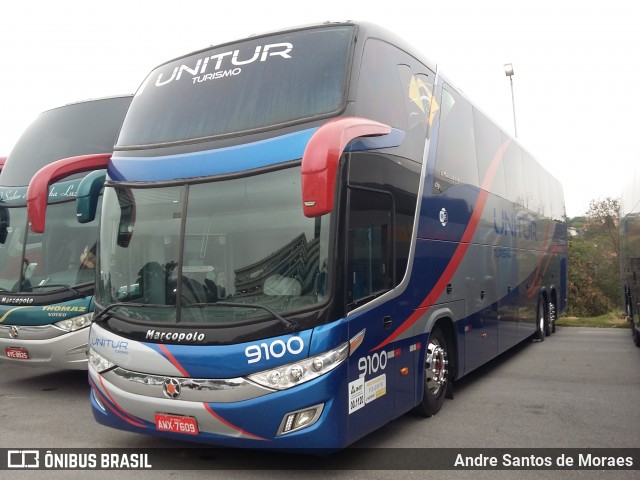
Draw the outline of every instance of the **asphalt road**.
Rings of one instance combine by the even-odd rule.
[[[396,449],[533,448],[579,449],[640,447],[640,348],[634,347],[629,330],[558,327],[557,332],[543,342],[525,342],[456,383],[454,400],[447,400],[441,412],[432,418],[425,419],[408,414],[390,423],[354,445],[367,450],[341,452],[336,465],[348,465],[351,470],[336,470],[330,475],[342,478],[414,478],[430,476],[429,472],[419,471],[420,462],[402,464],[404,458],[387,449]],[[109,448],[128,448],[141,451],[146,448],[171,447],[175,453],[167,450],[168,460],[177,465],[173,471],[137,471],[136,479],[177,478],[181,479],[218,478],[299,478],[301,469],[315,470],[332,464],[333,458],[295,458],[282,454],[225,449],[189,450],[191,445],[109,429],[94,422],[88,400],[89,391],[85,372],[65,371],[0,365],[0,448],[10,449]],[[121,478],[128,473],[113,471],[0,471],[0,478]],[[518,478],[637,478],[638,471],[528,471],[518,472]],[[382,449],[377,457],[396,462],[398,471],[356,469],[362,451],[372,454],[370,448]],[[438,477],[449,478],[514,478],[515,471],[445,471]],[[308,471],[303,477],[327,478],[327,471]],[[202,470],[188,470],[194,466]]]

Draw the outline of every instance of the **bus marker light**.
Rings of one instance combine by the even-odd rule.
[[[366,332],[366,328],[362,330],[351,339],[350,338],[349,345],[349,355],[352,355],[355,350],[362,344]]]
[[[400,370],[400,374],[404,376],[408,375],[409,371],[410,370],[406,367],[404,367]]]

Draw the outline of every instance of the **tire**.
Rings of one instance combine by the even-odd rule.
[[[450,346],[441,330],[436,325],[430,334],[425,353],[424,384],[424,391],[422,401],[414,410],[419,414],[426,417],[430,417],[436,414],[441,408],[451,381],[451,375],[448,367]]]
[[[547,329],[548,317],[546,313],[545,304],[542,297],[539,297],[537,304],[536,313],[536,331],[533,337],[533,340],[544,341],[545,337],[545,333]]]
[[[548,303],[548,327],[547,336],[549,336],[553,333],[555,333],[556,312],[556,308],[554,302],[552,302],[552,301]]]

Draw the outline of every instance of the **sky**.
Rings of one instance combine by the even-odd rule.
[[[1,0],[0,7],[0,156],[7,156],[20,135],[41,111],[76,101],[135,92],[148,73],[160,63],[209,46],[276,29],[327,21],[358,20],[376,23],[406,39],[432,61],[475,104],[507,132],[514,134],[514,110],[509,79],[505,74],[504,64],[513,64],[513,92],[518,139],[527,150],[563,184],[568,218],[586,214],[591,201],[620,197],[624,185],[640,161],[640,6],[626,0],[591,1],[557,0],[423,0],[419,2],[375,2],[371,0],[324,0],[318,3],[284,0],[247,0],[232,2],[213,0]]]

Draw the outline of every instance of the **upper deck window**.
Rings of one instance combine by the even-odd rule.
[[[28,128],[21,136],[11,152],[0,177],[0,184],[4,186],[26,186],[37,171],[44,166],[57,160],[73,156],[113,152],[113,146],[132,96],[108,98],[72,104],[43,112]]]
[[[160,66],[150,74],[139,89],[125,120],[118,142],[119,147],[164,144],[238,133],[296,122],[336,112],[342,110],[353,34],[352,25],[301,30],[260,37],[195,53]]]

